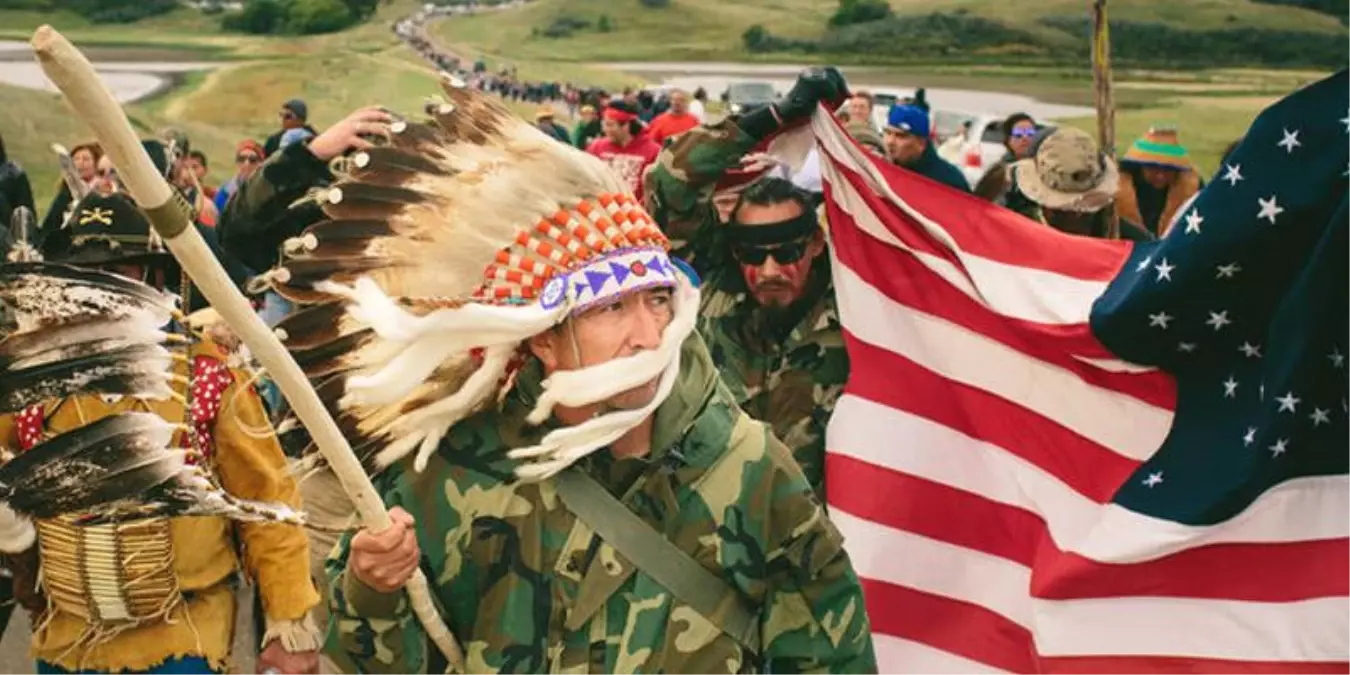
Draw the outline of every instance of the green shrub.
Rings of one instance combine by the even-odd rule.
[[[670,5],[670,0],[639,0],[640,4],[648,8],[664,8]]]
[[[1032,45],[1037,43],[1033,35],[992,20],[964,15],[936,13],[927,15],[896,17],[831,29],[818,42],[819,51],[830,53],[862,53],[900,57],[911,56],[937,56],[972,52],[977,50],[1012,45]]]
[[[606,33],[611,32],[612,26],[611,21],[608,15],[601,15],[598,20],[596,28],[600,32]]]
[[[553,18],[555,19],[546,27],[540,31],[540,35],[549,38],[562,38],[569,37],[577,31],[588,29],[591,25],[590,20],[581,17],[567,16]]]
[[[341,0],[290,0],[286,15],[285,32],[296,34],[314,34],[332,32],[342,29],[354,23],[354,18],[351,9]]]
[[[1346,35],[1245,27],[1203,31],[1177,29],[1160,23],[1125,21],[1110,21],[1112,59],[1127,63],[1181,67],[1226,66],[1312,66],[1343,69],[1346,63]],[[1076,43],[1074,54],[1086,56],[1090,49],[1090,25],[1088,21],[1064,17],[1043,19],[1044,24],[1082,37]]]
[[[285,26],[287,11],[287,6],[280,0],[248,0],[244,5],[242,11],[226,15],[223,19],[222,25],[225,30],[255,34],[273,34],[281,31]]]
[[[839,8],[831,17],[828,22],[829,27],[837,27],[870,22],[892,17],[892,10],[890,4],[885,0],[839,0]]]

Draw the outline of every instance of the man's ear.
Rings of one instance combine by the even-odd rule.
[[[543,366],[546,374],[554,372],[558,366],[559,342],[562,333],[556,329],[550,329],[531,337],[528,341],[528,348],[535,357],[539,359]]]
[[[823,252],[825,248],[825,232],[822,230],[818,230],[813,235],[807,250],[809,258],[813,258]]]

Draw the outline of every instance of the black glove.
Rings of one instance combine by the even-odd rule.
[[[848,86],[841,73],[834,67],[815,68],[803,70],[793,87],[783,99],[769,107],[755,111],[738,121],[738,126],[753,138],[763,139],[782,125],[810,118],[820,102],[827,102],[833,105],[841,104],[848,95]]]
[[[848,94],[848,85],[839,70],[833,67],[809,68],[798,75],[796,82],[785,98],[776,105],[783,122],[788,123],[810,117],[822,101],[840,105]]]

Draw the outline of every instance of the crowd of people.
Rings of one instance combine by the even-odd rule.
[[[310,441],[302,430],[279,434],[290,411],[267,379],[254,378],[229,331],[213,332],[184,356],[183,393],[147,410],[175,423],[190,419],[225,488],[243,498],[302,506],[325,525],[305,534],[295,525],[250,523],[233,530],[227,521],[165,518],[150,535],[171,582],[146,613],[110,612],[99,593],[57,595],[34,581],[42,574],[83,574],[65,543],[90,536],[73,522],[0,512],[0,551],[21,605],[40,618],[32,647],[42,672],[220,672],[228,661],[235,579],[253,578],[261,599],[260,669],[316,673],[320,646],[344,671],[425,672],[439,664],[400,589],[421,568],[465,651],[468,671],[875,672],[876,664],[862,590],[825,508],[825,426],[850,372],[833,285],[818,155],[793,168],[764,154],[776,135],[827,105],[864,150],[932,180],[932,189],[971,192],[1055,229],[1087,236],[1147,240],[1163,235],[1203,184],[1173,129],[1153,129],[1115,162],[1082,130],[1042,125],[1024,113],[1005,120],[1006,157],[975,186],[936,152],[930,112],[922,96],[893,105],[878,129],[867,93],[850,91],[836,69],[809,69],[780,101],[713,121],[703,91],[607,91],[571,83],[522,81],[512,69],[464,63],[426,38],[421,12],[393,26],[401,39],[466,85],[450,101],[476,107],[478,120],[430,105],[432,134],[378,107],[361,108],[325,130],[313,128],[305,100],[282,101],[273,135],[238,141],[228,181],[209,186],[210,159],[175,130],[145,142],[158,167],[192,207],[195,224],[265,321],[279,331],[367,461],[384,467],[380,485],[395,526],[380,533],[352,527],[352,507],[334,476],[320,468],[298,484],[285,468]],[[0,142],[0,216],[10,263],[43,259],[113,271],[178,295],[186,312],[210,311],[156,238],[97,143],[79,142],[65,155],[58,196],[39,212],[26,176]],[[144,409],[142,401],[90,392],[60,400],[33,400],[21,415],[0,415],[0,447],[26,449],[102,418]],[[652,546],[606,535],[576,504],[597,494],[662,534]],[[650,568],[644,547],[693,565],[701,592]],[[494,96],[539,105],[533,120],[509,120],[474,97]],[[508,190],[478,190],[476,168],[458,153],[492,164]],[[122,603],[139,592],[123,578],[104,589]],[[576,120],[569,130],[559,120],[558,103]]]

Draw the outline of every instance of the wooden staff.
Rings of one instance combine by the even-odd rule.
[[[1115,143],[1114,107],[1112,93],[1109,28],[1106,5],[1107,0],[1090,0],[1092,21],[1092,67],[1099,147],[1109,157],[1114,157]],[[1110,211],[1104,215],[1107,221],[1106,238],[1115,239],[1119,238],[1119,222],[1113,205],[1105,207]]]
[[[352,501],[365,525],[379,532],[393,525],[379,496],[351,448],[297,364],[240,293],[191,223],[189,206],[179,192],[174,191],[155,168],[118,103],[83,54],[53,28],[45,24],[35,31],[31,44],[47,77],[58,87],[79,115],[92,129],[119,171],[123,182],[174,255],[204,295],[276,381]],[[418,568],[406,586],[412,608],[428,634],[452,666],[463,673],[463,653],[436,610],[425,575]]]

